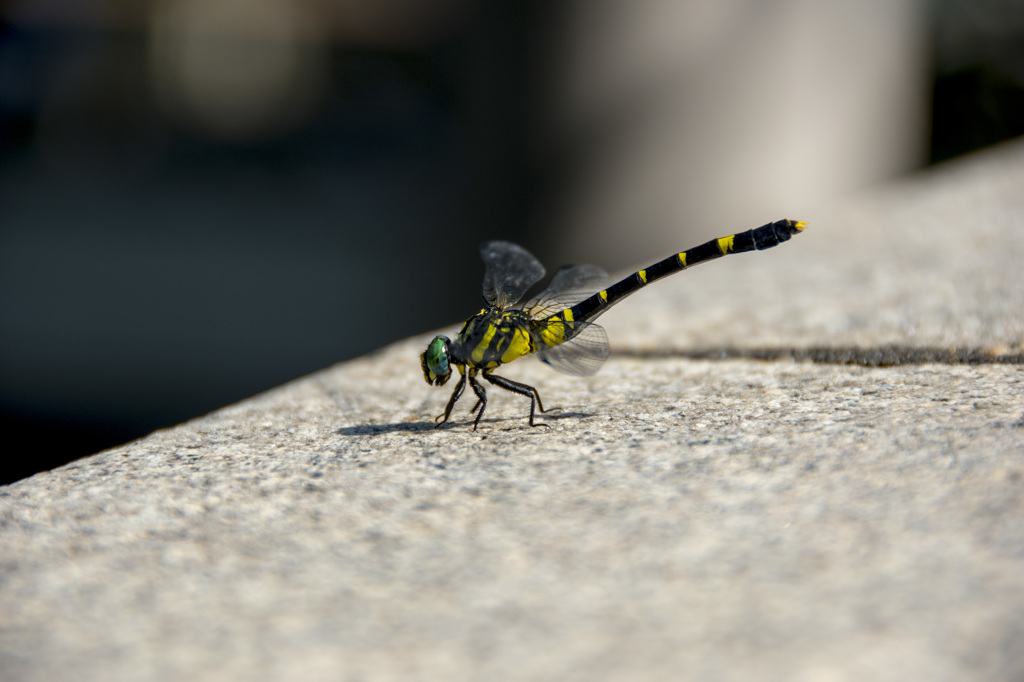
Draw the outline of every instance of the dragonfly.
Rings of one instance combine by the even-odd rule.
[[[649,284],[680,271],[729,254],[768,249],[786,241],[806,228],[806,223],[789,219],[772,222],[751,230],[716,239],[672,255],[605,288],[609,276],[600,268],[589,265],[569,265],[559,268],[543,292],[521,304],[524,294],[545,275],[545,267],[523,247],[507,241],[488,241],[480,247],[485,269],[483,288],[484,309],[466,320],[454,341],[443,334],[434,337],[421,355],[421,366],[428,385],[443,386],[456,368],[460,376],[443,413],[434,419],[438,428],[446,423],[468,384],[477,397],[473,430],[477,429],[488,402],[487,393],[480,380],[530,399],[529,426],[548,426],[535,421],[535,411],[546,412],[537,388],[493,373],[498,367],[535,352],[543,362],[564,373],[584,377],[595,374],[610,356],[607,334],[594,320],[614,305]]]

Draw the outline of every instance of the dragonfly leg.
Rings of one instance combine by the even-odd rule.
[[[448,402],[445,410],[443,414],[436,417],[434,421],[439,423],[434,428],[438,428],[446,422],[447,422],[454,407],[464,391],[468,380],[468,372],[463,372],[461,377],[452,394]]]
[[[479,410],[474,421],[473,430],[477,429],[478,424],[481,419],[487,404],[486,392],[483,386],[481,386],[476,378],[474,374],[469,374],[469,383],[478,399],[477,405],[473,411],[475,411],[479,406]]]
[[[506,390],[529,397],[531,401],[530,409],[529,422],[529,426],[550,426],[547,424],[534,424],[535,407],[538,407],[543,414],[546,410],[543,407],[539,393],[536,388],[522,383],[516,382],[500,376],[484,372],[483,377],[491,383]]]

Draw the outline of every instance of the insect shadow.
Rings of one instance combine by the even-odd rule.
[[[411,432],[423,432],[431,430],[434,426],[429,422],[398,422],[390,424],[378,424],[360,425],[340,428],[335,431],[336,434],[347,436],[357,436],[374,435],[404,431]]]
[[[335,431],[336,435],[348,436],[363,436],[399,432],[427,432],[435,430],[442,431],[464,429],[472,433],[472,422],[460,423],[447,423],[439,427],[433,421],[413,422],[404,421],[388,424],[373,424],[342,427]],[[548,421],[553,421],[591,417],[594,413],[584,412],[561,412],[555,413],[553,408],[543,418],[545,422],[538,422],[538,427]],[[506,418],[485,419],[481,422],[481,426],[488,424],[496,425],[502,422],[512,422],[519,421],[523,417],[510,417]],[[524,425],[523,430],[528,431],[533,430]],[[486,430],[478,430],[477,433],[486,434]]]

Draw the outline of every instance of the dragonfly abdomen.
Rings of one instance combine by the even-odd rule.
[[[613,305],[652,282],[690,267],[731,254],[770,248],[790,239],[794,235],[803,230],[806,225],[801,221],[781,220],[744,232],[712,240],[691,249],[675,254],[636,272],[568,309],[550,317],[544,322],[557,326],[565,322],[592,320]]]

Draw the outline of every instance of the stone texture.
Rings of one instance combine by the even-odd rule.
[[[470,398],[459,404],[452,428],[432,428],[450,392],[423,385],[417,357],[430,335],[401,342],[169,430],[0,489],[0,677],[5,680],[277,680],[1003,680],[1024,678],[1024,224],[1024,146],[1018,142],[925,174],[807,219],[812,227],[794,241],[764,254],[728,258],[659,283],[605,316],[614,354],[602,373],[588,379],[565,377],[532,360],[514,363],[504,374],[535,385],[558,412],[542,419],[548,428],[527,428],[525,399],[496,391],[479,432],[466,428]]]

